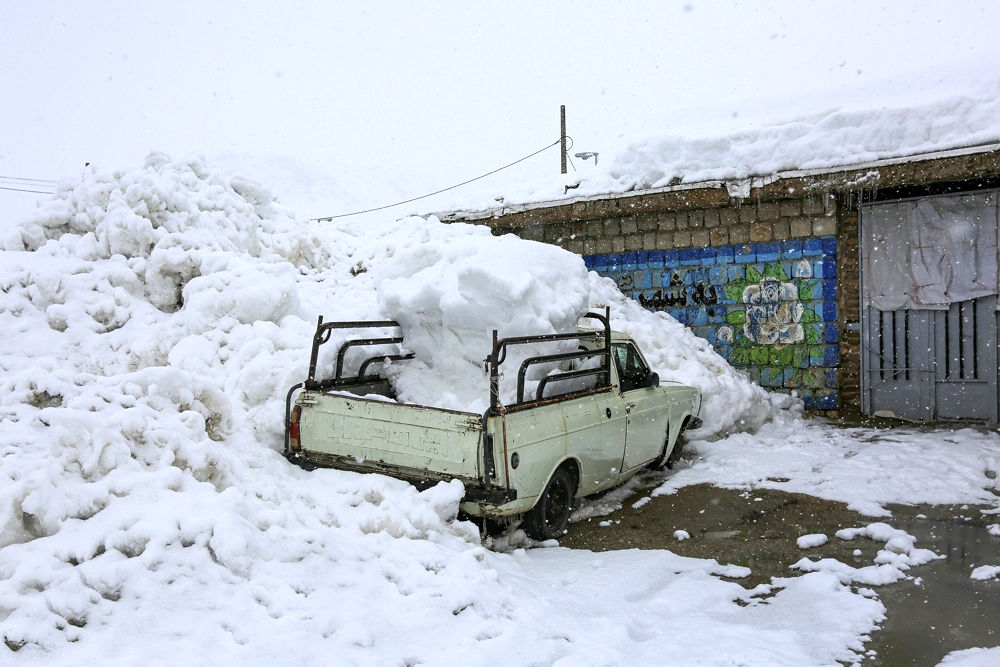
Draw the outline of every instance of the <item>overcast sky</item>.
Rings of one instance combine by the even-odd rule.
[[[149,151],[258,156],[261,164],[305,165],[331,177],[312,182],[311,203],[339,211],[415,194],[463,180],[525,155],[558,138],[558,105],[566,104],[575,150],[594,150],[609,158],[628,138],[671,133],[719,134],[830,107],[906,103],[960,88],[979,75],[995,75],[1000,61],[1000,2],[711,2],[483,3],[289,2],[59,2],[7,0],[0,5],[2,31],[0,175],[52,179],[75,172],[87,161],[114,168],[136,166]],[[558,151],[552,150],[501,176],[523,180],[559,171]],[[33,206],[36,197],[0,190],[0,218]],[[294,167],[275,179],[290,182],[305,173]]]

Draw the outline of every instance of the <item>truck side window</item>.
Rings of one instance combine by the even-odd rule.
[[[617,368],[622,391],[628,391],[642,386],[649,373],[649,369],[640,356],[634,345],[630,344],[612,344],[612,350]]]

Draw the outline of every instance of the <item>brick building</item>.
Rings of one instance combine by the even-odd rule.
[[[1000,184],[1000,145],[991,145],[819,170],[785,172],[733,182],[684,183],[667,187],[441,215],[441,220],[487,223],[495,234],[509,233],[558,245],[582,256],[590,269],[616,280],[621,290],[650,309],[668,312],[710,342],[731,363],[767,389],[800,394],[808,409],[886,414],[915,419],[978,418],[997,421],[996,302],[996,191]],[[912,301],[887,306],[887,297],[868,294],[886,266],[895,266],[893,257],[880,258],[885,239],[871,237],[881,225],[893,239],[928,238],[927,228],[912,211],[955,202],[984,229],[994,229],[992,294],[964,298],[950,293],[929,307]],[[963,264],[964,245],[953,251],[942,247],[936,261],[946,269]],[[917,274],[934,263],[914,265]],[[910,218],[893,221],[905,208]],[[934,279],[951,285],[951,275]],[[962,221],[943,224],[964,229]]]

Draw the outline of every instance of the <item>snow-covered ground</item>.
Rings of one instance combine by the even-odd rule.
[[[1000,491],[1000,434],[967,428],[926,431],[905,429],[842,428],[817,419],[770,422],[753,433],[741,433],[716,441],[696,440],[687,444],[692,463],[667,480],[655,493],[670,493],[682,486],[706,482],[725,487],[761,487],[801,493],[846,503],[849,509],[874,517],[892,516],[885,504],[949,504],[980,503],[1000,506],[1000,498],[989,490]]]
[[[175,663],[495,664],[499,655],[510,664],[824,664],[856,660],[886,610],[873,591],[850,585],[857,577],[823,563],[749,591],[736,583],[746,569],[660,551],[593,554],[560,548],[487,550],[473,525],[455,519],[462,486],[452,482],[421,492],[396,479],[329,470],[303,472],[281,458],[282,401],[287,387],[303,378],[317,314],[330,319],[398,318],[413,341],[422,384],[401,366],[387,369],[404,398],[421,403],[478,408],[486,398],[480,364],[492,326],[507,332],[571,328],[588,306],[611,305],[614,325],[637,337],[659,375],[698,386],[706,397],[692,461],[664,484],[661,493],[701,481],[738,486],[772,486],[840,500],[876,516],[891,502],[989,502],[995,506],[1000,437],[971,431],[940,433],[848,431],[801,419],[796,400],[766,393],[730,368],[707,344],[664,314],[651,314],[623,298],[611,282],[586,273],[578,256],[511,237],[496,239],[483,228],[412,218],[376,226],[349,222],[320,226],[296,221],[259,182],[215,171],[199,159],[176,160],[154,153],[141,168],[109,172],[93,169],[61,183],[53,200],[22,225],[2,230],[0,318],[5,336],[0,419],[0,661],[28,664],[107,663]],[[904,536],[876,523],[857,534],[886,541],[886,557],[900,574],[928,558]]]

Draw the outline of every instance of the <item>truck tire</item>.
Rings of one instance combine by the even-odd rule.
[[[686,440],[685,432],[691,422],[691,418],[689,417],[684,421],[678,434],[673,449],[666,460],[665,464],[668,469],[672,469],[681,456]]]
[[[665,464],[668,469],[672,469],[681,456],[685,442],[685,437],[682,431],[677,437],[674,446],[666,460]]]
[[[561,467],[555,471],[534,507],[526,513],[523,525],[526,534],[533,539],[540,540],[554,539],[563,535],[566,531],[575,493],[575,484],[572,476],[567,468]]]

